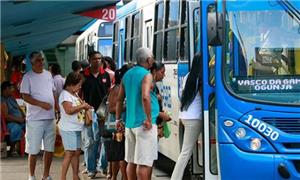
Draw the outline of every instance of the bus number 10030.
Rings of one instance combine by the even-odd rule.
[[[259,120],[260,119],[253,118],[253,116],[251,115],[249,115],[248,119],[247,119],[244,121],[252,127],[256,129],[260,132],[264,134],[266,136],[270,138],[270,139],[274,141],[278,139],[279,137],[279,133],[276,131],[275,131],[269,126],[265,123]]]

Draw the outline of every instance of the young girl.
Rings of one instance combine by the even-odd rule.
[[[85,111],[91,107],[86,103],[81,101],[77,94],[81,87],[82,81],[82,77],[79,73],[71,72],[67,77],[64,86],[63,90],[59,97],[59,105],[61,114],[61,118],[59,122],[60,135],[61,135],[65,152],[64,159],[62,165],[62,169],[61,180],[66,180],[66,176],[70,163],[72,164],[73,172],[73,180],[78,180],[80,179],[78,175],[79,167],[79,160],[81,144],[81,132],[83,128]]]

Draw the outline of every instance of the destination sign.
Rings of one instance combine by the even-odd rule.
[[[266,92],[266,93],[275,92],[300,92],[300,77],[278,77],[274,78],[268,77],[257,77],[253,78],[243,77],[237,77],[232,79],[236,90],[241,93]]]

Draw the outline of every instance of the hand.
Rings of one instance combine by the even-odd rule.
[[[92,108],[88,103],[84,102],[83,103],[82,105],[81,105],[83,109],[87,110]]]
[[[157,99],[160,101],[162,101],[162,96],[159,94],[157,94]]]
[[[52,105],[48,103],[44,102],[41,102],[39,105],[40,107],[46,110],[50,110],[52,107]]]
[[[161,138],[164,136],[163,127],[162,125],[158,125],[157,129],[158,131],[158,137]]]
[[[165,112],[161,112],[160,111],[159,116],[163,121],[167,122],[172,120],[170,116]]]
[[[146,119],[143,124],[143,129],[146,130],[151,130],[152,126],[152,124],[150,120]]]
[[[123,120],[116,120],[116,130],[119,132],[123,132],[124,130],[124,125],[122,121]]]
[[[25,117],[21,116],[23,117],[19,117],[18,119],[18,123],[24,123],[25,121]]]

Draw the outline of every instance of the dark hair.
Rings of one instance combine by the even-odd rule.
[[[132,65],[128,64],[124,65],[121,67],[121,69],[116,70],[115,73],[115,83],[116,85],[120,84],[123,77],[126,72],[131,68],[132,68]]]
[[[34,51],[30,53],[29,57],[31,60],[34,56],[39,55],[40,55],[40,53],[36,51]]]
[[[161,62],[154,62],[151,68],[150,67],[151,74],[154,70],[157,71],[165,67],[165,65]]]
[[[80,73],[72,72],[68,74],[66,79],[65,82],[64,87],[62,88],[66,89],[66,87],[74,85],[77,85],[82,79],[82,75]]]
[[[3,91],[12,86],[14,85],[8,81],[5,81],[1,83],[1,94],[3,94]]]
[[[199,91],[199,87],[200,89],[202,86],[202,78],[201,80],[202,72],[202,55],[199,53],[197,53],[194,57],[193,59],[192,66],[186,81],[185,86],[182,93],[181,100],[181,104],[180,111],[187,110],[190,105]],[[198,83],[198,87],[197,85]]]
[[[102,58],[102,54],[98,51],[91,51],[91,53],[90,51],[88,55],[89,59],[92,59],[90,58],[96,54],[99,54]]]
[[[61,69],[58,63],[55,63],[51,65],[51,73],[54,75],[61,74]]]
[[[80,62],[82,69],[87,69],[85,68],[89,67],[89,61],[87,60],[82,60],[84,61],[80,61]]]
[[[81,63],[79,61],[75,60],[72,62],[72,69],[73,71],[77,71],[81,69]]]
[[[110,66],[110,68],[112,71],[116,71],[116,65],[114,61],[111,57],[107,56],[105,56],[101,59],[107,62]],[[106,64],[104,62],[103,64],[103,68],[105,69],[106,68]]]

